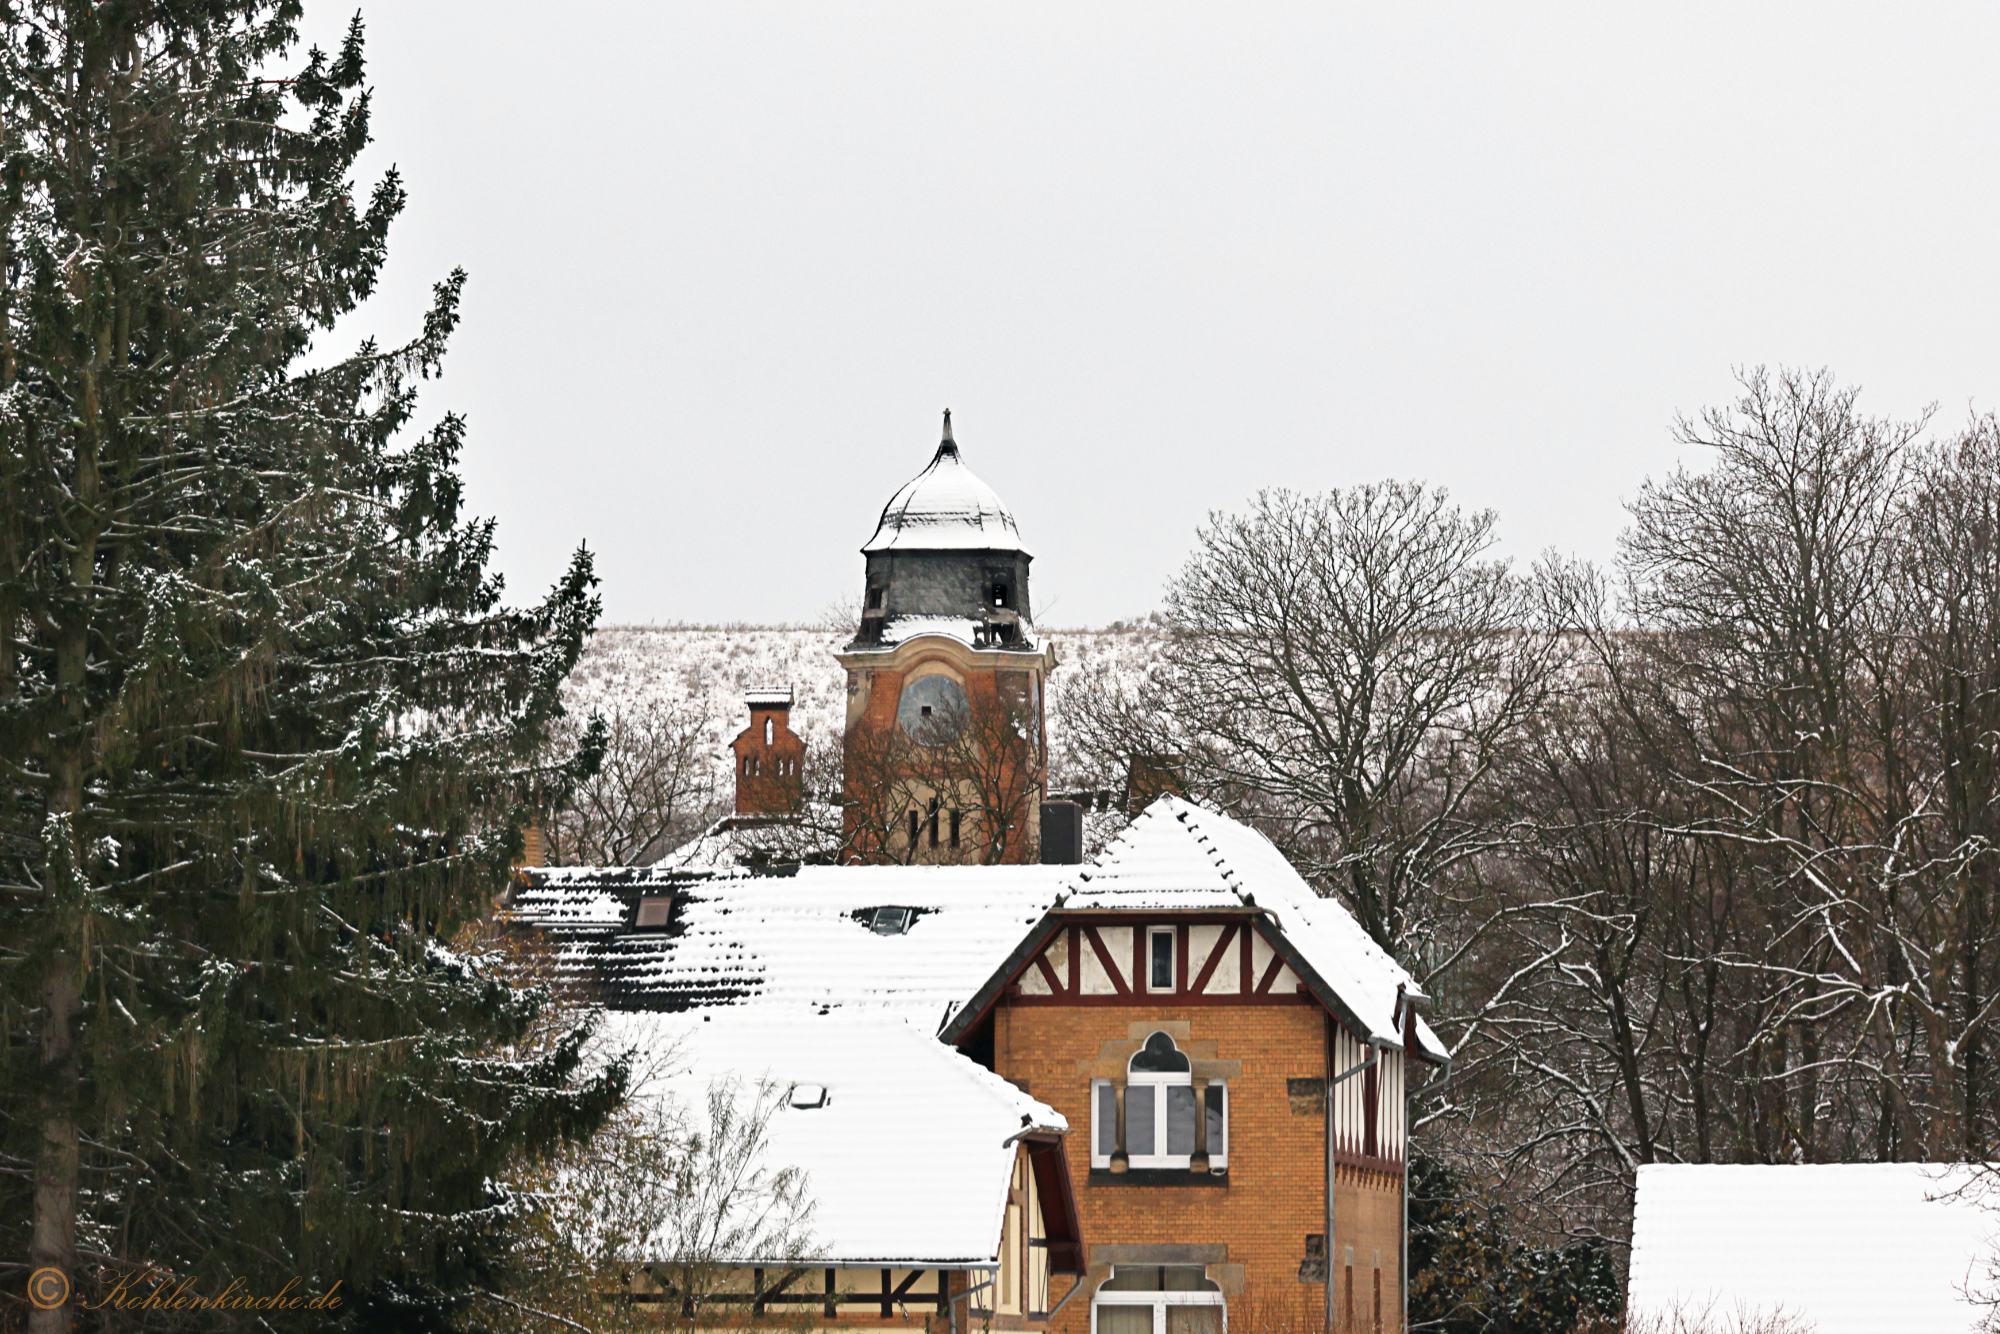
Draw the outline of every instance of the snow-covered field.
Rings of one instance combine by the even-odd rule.
[[[850,634],[800,627],[613,627],[600,628],[567,686],[573,712],[628,712],[692,703],[701,709],[719,780],[731,772],[727,746],[748,722],[743,696],[750,689],[789,687],[795,693],[791,727],[813,747],[836,745],[844,722],[845,682],[834,654]],[[1048,682],[1052,786],[1062,787],[1066,779],[1058,705],[1069,685],[1101,670],[1127,679],[1143,674],[1159,653],[1162,636],[1157,624],[1120,624],[1104,629],[1042,631],[1041,638],[1054,645],[1059,666]]]

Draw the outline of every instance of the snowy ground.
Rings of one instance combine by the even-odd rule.
[[[697,702],[708,721],[706,743],[712,750],[719,782],[731,773],[728,744],[748,722],[743,696],[749,689],[790,687],[795,695],[791,727],[814,748],[836,746],[844,720],[846,683],[833,654],[850,635],[820,629],[769,627],[614,627],[599,629],[567,687],[571,708],[579,713],[640,710],[683,701]],[[1099,670],[1126,678],[1143,674],[1160,652],[1161,632],[1157,625],[1121,623],[1105,629],[1041,631],[1041,639],[1054,645],[1059,666],[1048,683],[1052,787],[1060,789],[1078,780],[1065,764],[1058,706],[1065,688]]]

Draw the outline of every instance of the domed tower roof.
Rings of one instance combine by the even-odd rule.
[[[1013,551],[1030,554],[1022,543],[1014,517],[993,489],[965,466],[951,432],[950,411],[945,410],[941,443],[929,466],[895,493],[883,510],[876,530],[861,552],[976,550]]]

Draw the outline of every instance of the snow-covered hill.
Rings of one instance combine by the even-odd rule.
[[[633,712],[681,702],[694,702],[707,720],[706,744],[712,749],[719,781],[731,772],[727,746],[748,721],[743,695],[750,689],[788,687],[794,691],[793,729],[813,747],[836,745],[845,719],[845,681],[834,655],[849,633],[799,627],[614,627],[599,629],[567,687],[572,712]],[[1042,631],[1042,638],[1054,645],[1059,666],[1048,682],[1052,786],[1060,788],[1067,782],[1058,708],[1064,690],[1098,670],[1129,679],[1143,674],[1158,657],[1163,634],[1155,622],[1121,623],[1105,629]]]

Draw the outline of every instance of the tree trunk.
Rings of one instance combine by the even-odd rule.
[[[78,1131],[71,1102],[79,1074],[71,1029],[79,997],[74,964],[65,949],[52,960],[42,989],[46,1020],[42,1040],[44,1071],[42,1141],[36,1164],[30,1260],[32,1270],[54,1269],[72,1281],[76,1271],[75,1230],[79,1173]],[[72,1327],[72,1305],[66,1301],[52,1308],[30,1307],[28,1334],[68,1334]]]
[[[77,1271],[76,1230],[80,1168],[76,1107],[81,1078],[74,1031],[80,1002],[79,973],[84,961],[73,954],[81,945],[78,916],[85,908],[80,890],[84,867],[76,821],[82,810],[89,739],[87,700],[92,596],[102,522],[99,512],[101,476],[98,447],[102,421],[97,366],[85,366],[79,376],[81,418],[73,480],[78,534],[68,569],[69,599],[55,648],[56,685],[67,729],[54,748],[45,835],[43,893],[49,897],[49,952],[42,983],[42,1136],[35,1167],[31,1245],[32,1268],[57,1270],[73,1285]],[[73,1325],[71,1301],[30,1309],[29,1334],[68,1334]],[[107,351],[100,329],[98,360]]]

